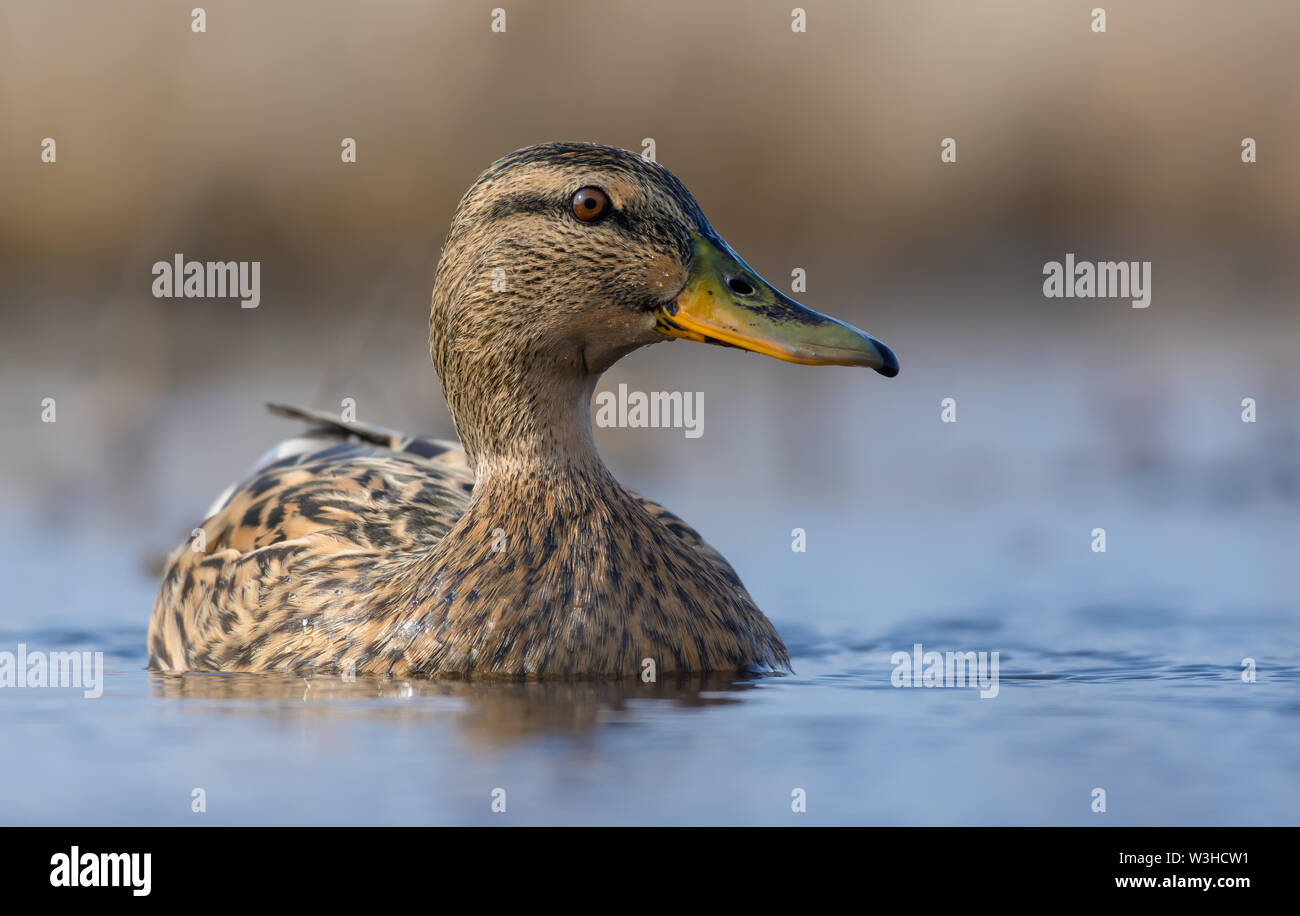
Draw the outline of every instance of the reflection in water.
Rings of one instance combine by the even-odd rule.
[[[1110,785],[1125,802],[1108,816],[1113,823],[1293,823],[1300,758],[1294,613],[1289,607],[1238,607],[1197,615],[1157,602],[1115,607],[1098,600],[1051,613],[1031,604],[964,609],[833,637],[790,625],[795,675],[769,678],[694,677],[653,682],[410,680],[257,674],[159,676],[145,671],[143,630],[42,632],[43,645],[102,648],[116,661],[102,698],[90,702],[75,691],[0,691],[0,723],[13,746],[42,751],[7,758],[0,817],[11,823],[411,824],[926,823],[1096,823],[1087,792],[1095,785]],[[993,700],[967,689],[899,689],[892,686],[890,654],[917,641],[949,650],[988,649],[1001,652],[1001,691]],[[808,814],[791,813],[792,787],[808,789]],[[204,787],[210,806],[201,816],[190,809],[192,789]],[[508,791],[508,812],[490,808],[497,787]],[[1240,658],[1254,659],[1255,681],[1244,680]]]
[[[496,746],[543,734],[578,734],[611,724],[633,704],[652,703],[676,710],[708,707],[739,702],[741,693],[753,689],[760,676],[713,675],[673,676],[648,684],[636,679],[601,681],[563,680],[398,680],[368,677],[306,676],[275,674],[195,674],[151,676],[151,695],[165,699],[239,701],[220,707],[221,712],[237,715],[387,718],[391,720],[452,722],[475,742]],[[207,715],[214,711],[208,703],[181,707]]]

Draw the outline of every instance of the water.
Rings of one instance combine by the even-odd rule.
[[[744,824],[1005,824],[1296,823],[1300,670],[1263,655],[1257,684],[1242,684],[1238,668],[1148,649],[1055,651],[997,636],[1003,648],[999,696],[985,700],[972,690],[892,688],[887,653],[914,635],[928,646],[986,644],[993,635],[987,615],[977,620],[939,620],[900,639],[856,642],[792,634],[795,676],[754,679],[689,679],[657,684],[466,684],[243,675],[154,676],[144,672],[143,628],[97,635],[38,631],[24,636],[45,646],[90,647],[109,634],[107,689],[99,700],[84,700],[74,691],[0,692],[7,748],[4,811],[6,823],[313,824],[739,823]],[[1084,632],[1112,631],[1121,609],[1081,610]],[[1144,646],[1169,630],[1166,622],[1134,628]],[[1093,787],[1107,789],[1108,812],[1089,812]],[[1250,624],[1280,637],[1279,620],[1261,613]],[[791,791],[807,790],[807,814],[791,813]],[[206,790],[207,813],[189,810],[195,786]],[[506,813],[491,813],[492,791],[506,789]]]
[[[938,614],[883,603],[870,630],[799,621],[788,606],[772,612],[791,649],[795,674],[783,677],[675,679],[656,684],[493,684],[239,675],[158,676],[145,671],[144,619],[116,626],[0,631],[0,645],[104,651],[107,671],[103,696],[89,701],[74,690],[0,690],[5,775],[0,800],[5,824],[479,824],[609,823],[624,824],[1295,824],[1300,818],[1300,668],[1295,663],[1295,616],[1284,607],[1215,607],[1199,612],[1169,604],[1099,602],[1059,606],[1007,603]],[[976,689],[894,688],[890,655],[920,642],[926,649],[999,651],[999,695],[983,700]],[[142,573],[129,593],[146,605],[154,582]],[[1255,658],[1258,681],[1242,682],[1240,659]],[[1107,812],[1089,810],[1094,786],[1107,791]],[[791,812],[793,789],[807,791],[807,813]],[[206,793],[206,813],[189,810],[195,787]],[[506,813],[489,808],[496,788],[506,789]]]
[[[85,700],[77,690],[0,689],[0,823],[51,824],[1295,824],[1300,822],[1300,630],[1293,585],[1298,523],[1292,432],[1282,425],[1246,427],[1214,380],[1188,373],[1171,387],[1080,381],[1072,368],[1040,365],[964,383],[958,427],[944,430],[936,421],[942,387],[904,374],[893,387],[845,388],[844,378],[723,354],[728,381],[693,376],[692,353],[676,351],[618,368],[604,383],[651,387],[657,378],[707,393],[705,436],[686,441],[677,430],[600,431],[604,451],[621,478],[687,517],[731,560],[789,645],[795,673],[780,677],[684,679],[655,684],[477,684],[208,675],[163,678],[145,670],[145,626],[157,579],[150,563],[192,525],[190,516],[212,496],[177,455],[205,454],[204,411],[179,405],[133,473],[150,486],[127,494],[85,486],[10,492],[0,545],[6,568],[0,647],[102,650],[108,670],[103,697]],[[894,688],[890,656],[919,642],[926,650],[999,652],[999,694],[983,700],[976,689]],[[264,430],[251,420],[218,425],[244,437],[202,466],[233,469],[265,448]],[[1131,424],[1113,409],[1115,391],[1132,400],[1151,390],[1176,393],[1159,413],[1178,421]],[[253,393],[228,390],[207,404],[256,403]],[[1089,549],[1095,526],[1107,528],[1107,552]],[[790,550],[793,528],[806,530],[807,553]],[[793,790],[805,790],[807,813],[791,811]],[[1106,812],[1092,811],[1093,789],[1106,790]],[[493,790],[505,789],[506,812],[492,812]],[[1256,682],[1242,681],[1244,658],[1255,659]],[[205,791],[206,812],[190,810],[195,788]],[[87,462],[117,475],[110,457]],[[157,501],[168,485],[188,495]]]

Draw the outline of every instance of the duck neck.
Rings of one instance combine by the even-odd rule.
[[[636,562],[625,550],[628,532],[641,532],[652,522],[637,498],[622,487],[603,463],[594,445],[590,406],[598,374],[585,372],[581,356],[570,362],[561,361],[540,372],[535,361],[526,375],[514,373],[507,365],[468,376],[471,384],[459,385],[453,380],[466,375],[448,376],[447,398],[476,480],[469,508],[437,551],[435,563],[443,569],[475,569],[487,577],[497,568],[546,567],[551,575],[583,568],[589,576],[611,563]]]
[[[516,372],[501,366],[475,372],[468,384],[444,382],[451,413],[471,467],[479,483],[524,474],[599,476],[607,474],[595,446],[591,423],[590,405],[597,377],[577,371],[562,371],[565,367],[551,367],[551,371]]]
[[[490,373],[461,388],[453,382],[446,386],[448,401],[476,480],[468,509],[419,568],[418,579],[444,597],[498,593],[504,582],[561,583],[580,602],[594,598],[609,570],[637,561],[625,545],[652,522],[637,498],[622,487],[599,458],[592,435],[590,404],[597,376],[583,372],[540,374],[534,368],[526,381],[507,372]]]

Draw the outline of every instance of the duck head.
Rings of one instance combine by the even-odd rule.
[[[887,346],[853,327],[800,305],[763,280],[715,233],[687,188],[665,168],[625,150],[585,143],[554,143],[530,147],[501,158],[483,173],[459,203],[438,269],[431,313],[430,351],[471,464],[494,458],[581,455],[590,447],[590,397],[599,374],[635,348],[676,338],[735,347],[802,364],[864,366],[891,378],[898,373],[898,361]]]

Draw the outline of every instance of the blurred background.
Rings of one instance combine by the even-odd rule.
[[[333,409],[354,397],[359,419],[405,430],[454,435],[427,353],[427,306],[441,242],[459,196],[494,158],[541,140],[592,140],[640,151],[647,137],[735,250],[779,288],[806,269],[805,303],[864,328],[898,352],[902,375],[793,366],[736,351],[678,343],[641,350],[609,371],[599,387],[704,392],[704,436],[687,440],[679,430],[596,430],[602,452],[619,478],[685,516],[731,559],[760,603],[815,673],[815,646],[859,636],[864,652],[911,646],[919,620],[962,623],[928,632],[951,647],[997,648],[1013,632],[1043,646],[1112,653],[1119,670],[1203,663],[1229,680],[1243,654],[1295,664],[1300,386],[1296,373],[1300,222],[1300,8],[1294,2],[805,2],[807,33],[791,32],[791,2],[505,2],[507,31],[493,33],[491,3],[206,3],[206,33],[190,31],[192,2],[0,2],[0,427],[0,622],[8,633],[118,633],[121,668],[138,672],[158,559],[186,536],[212,498],[293,426],[263,413],[268,399]],[[1042,266],[1070,252],[1080,260],[1151,261],[1154,294],[1144,311],[1120,299],[1044,299]],[[180,252],[192,260],[260,260],[262,301],[153,299],[151,265]],[[950,778],[953,805],[919,819],[998,820],[966,797],[970,784]],[[1277,817],[1270,799],[1236,795],[1206,817]],[[1147,782],[1161,786],[1189,744],[1133,733],[1170,756]],[[1151,819],[1187,817],[1180,795],[1151,809]],[[1039,796],[1009,821],[1055,811]],[[790,552],[792,528],[808,531],[808,554]],[[1105,3],[1107,32],[1093,33],[1091,7]],[[340,162],[342,138],[357,139],[357,163]],[[940,401],[955,398],[958,422],[940,423]],[[1096,526],[1108,529],[1108,553],[1089,550]],[[41,423],[42,398],[57,400],[57,423]],[[1242,164],[1242,138],[1257,140],[1258,162]],[[944,137],[957,140],[957,163],[939,161]],[[41,163],[44,137],[57,140],[57,164]],[[1245,397],[1257,399],[1258,423],[1240,421]],[[1285,746],[1280,772],[1296,773],[1295,746]],[[1295,705],[1272,708],[1294,731]]]

